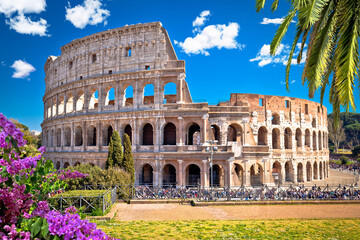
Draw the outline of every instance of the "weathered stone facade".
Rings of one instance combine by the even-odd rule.
[[[136,183],[143,183],[159,185],[165,184],[190,185],[199,183],[203,186],[209,186],[210,182],[208,140],[218,140],[213,162],[213,179],[215,185],[230,186],[288,183],[298,183],[327,178],[329,173],[329,158],[326,108],[315,102],[295,98],[249,94],[232,94],[229,101],[220,103],[216,106],[205,103],[193,103],[185,78],[185,63],[177,58],[166,30],[157,22],[127,26],[98,33],[73,41],[61,48],[62,52],[61,57],[50,56],[45,65],[45,74],[46,91],[43,99],[44,103],[43,142],[47,147],[46,157],[52,160],[57,168],[88,163],[104,167],[107,155],[109,138],[113,130],[119,131],[121,137],[125,132],[131,137],[136,171]],[[164,95],[164,90],[168,83],[176,84],[176,94]],[[151,83],[154,88],[154,96],[144,96],[144,87]],[[126,98],[126,93],[132,87],[134,96]],[[110,99],[110,91],[114,92],[114,98]]]

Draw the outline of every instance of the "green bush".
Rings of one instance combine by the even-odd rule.
[[[360,145],[358,145],[354,147],[351,151],[352,151],[352,155],[355,157],[359,155],[360,151]]]
[[[347,163],[349,159],[349,158],[345,156],[341,156],[340,159],[342,164],[347,164]]]
[[[68,185],[66,189],[69,190],[81,189],[85,185],[101,185],[105,186],[122,185],[127,185],[131,184],[130,174],[121,169],[117,167],[112,167],[105,170],[100,168],[96,166],[92,166],[88,164],[84,165],[78,165],[73,167],[69,167],[69,169],[73,169],[85,174],[89,174],[86,178],[78,179],[67,179],[66,182]]]
[[[360,163],[360,157],[359,159],[358,157],[356,161]]]

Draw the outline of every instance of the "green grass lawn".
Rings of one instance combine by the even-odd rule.
[[[230,220],[224,221],[208,220],[186,221],[124,221],[96,222],[98,227],[113,237],[120,238],[124,240],[129,239],[334,239],[360,239],[360,219],[338,219],[310,220],[292,219],[290,220]]]
[[[102,195],[109,190],[72,190],[70,191],[66,191],[60,194],[55,195],[54,197],[60,197],[62,195],[64,197],[69,197],[84,196],[97,196]]]

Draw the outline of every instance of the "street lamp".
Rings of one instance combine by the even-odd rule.
[[[206,147],[206,152],[209,152],[210,154],[210,158],[208,158],[208,161],[210,161],[210,166],[211,180],[210,178],[211,189],[212,191],[213,185],[213,157],[214,151],[216,151],[219,149],[215,146],[212,145],[219,142],[216,140],[207,140],[209,141],[205,141],[210,144],[210,147]]]

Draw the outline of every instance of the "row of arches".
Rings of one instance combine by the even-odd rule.
[[[100,104],[106,107],[109,106],[114,106],[116,103],[116,92],[114,88],[110,86],[105,89],[104,94],[99,94],[99,89],[93,88],[86,92],[82,90],[79,91],[75,94],[71,92],[58,97],[58,99],[54,98],[48,100],[45,104],[46,113],[45,118],[49,118],[58,115],[66,114],[84,110],[85,109],[93,110],[98,108]],[[141,98],[138,104],[146,105],[155,103],[155,96],[154,85],[150,83],[144,85],[140,92],[135,94],[133,86],[129,85],[119,94],[123,96],[118,102],[119,106],[130,106],[134,105],[134,96],[138,94]],[[165,104],[170,103],[175,103],[177,100],[177,85],[171,81],[165,84],[163,91],[164,93],[163,99],[161,103]]]
[[[274,113],[272,114],[271,123],[273,125],[280,125],[280,115],[278,113]],[[317,126],[317,122],[316,118],[312,118],[311,125],[312,128],[316,128]]]

